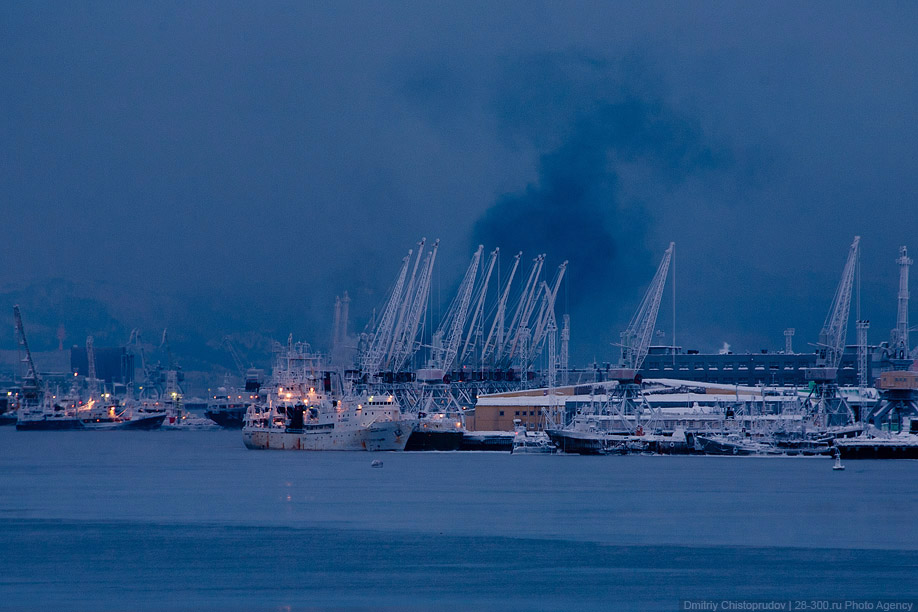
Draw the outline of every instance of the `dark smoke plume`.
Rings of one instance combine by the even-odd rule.
[[[540,149],[537,179],[519,192],[503,195],[475,223],[471,242],[500,246],[507,253],[522,250],[528,256],[545,251],[553,262],[569,260],[569,304],[584,345],[601,358],[609,353],[608,342],[613,338],[616,309],[633,310],[668,239],[648,242],[655,217],[666,213],[654,205],[654,194],[663,194],[692,173],[719,165],[694,122],[669,108],[660,97],[648,93],[631,71],[581,57],[559,55],[531,59],[508,70],[496,105],[504,130],[512,140]],[[606,336],[597,344],[596,333]]]

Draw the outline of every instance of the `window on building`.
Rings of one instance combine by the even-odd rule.
[[[504,416],[504,411],[502,410],[500,411],[499,412],[499,416]]]

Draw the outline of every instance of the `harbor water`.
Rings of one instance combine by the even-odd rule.
[[[429,610],[677,610],[684,599],[811,600],[879,599],[918,600],[918,461],[851,461],[844,472],[833,471],[831,458],[650,456],[591,457],[472,452],[392,453],[251,451],[244,448],[239,431],[149,432],[20,432],[0,427],[0,609],[19,610]]]

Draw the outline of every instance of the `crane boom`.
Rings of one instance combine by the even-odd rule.
[[[621,335],[622,341],[622,356],[621,367],[626,370],[631,370],[636,373],[641,367],[648,352],[662,297],[666,278],[674,250],[674,242],[671,242],[664,254],[652,281],[628,327]]]
[[[20,349],[24,351],[25,355],[23,359],[27,366],[27,373],[23,380],[29,381],[36,386],[40,385],[40,378],[34,364],[31,352],[25,334],[21,316],[20,307],[15,304],[13,308],[17,339]]]
[[[543,307],[540,312],[536,322],[536,326],[533,335],[529,358],[530,363],[537,359],[541,352],[545,335],[549,321],[551,321],[557,331],[557,324],[554,312],[555,304],[558,292],[569,261],[564,261],[559,267],[554,280],[553,286],[549,289],[546,283],[544,289]]]
[[[538,280],[544,263],[545,255],[541,254],[535,259],[517,308],[508,330],[510,334],[510,344],[505,349],[501,357],[504,364],[508,364],[516,353],[518,345],[528,329],[529,319],[533,305],[541,288]]]
[[[465,362],[474,346],[472,342],[472,338],[478,328],[479,322],[486,297],[490,278],[500,250],[496,248],[491,252],[483,281],[478,293],[478,297],[468,329],[465,342],[459,360],[460,365]]]
[[[230,354],[244,382],[246,375],[245,368],[241,359],[241,358],[231,340],[230,335],[224,336],[222,341],[227,350]],[[340,308],[338,308],[336,314],[339,314],[340,319]]]
[[[817,369],[825,368],[826,378],[836,379],[837,371],[843,353],[848,330],[848,323],[860,237],[856,235],[851,245],[841,279],[835,293],[831,307],[819,336],[819,347],[816,365]]]
[[[388,342],[393,332],[393,327],[407,273],[407,269],[413,252],[409,250],[408,255],[403,258],[401,268],[395,284],[379,324],[362,359],[362,369],[365,374],[373,375],[378,374],[383,357],[388,346]]]
[[[426,310],[432,277],[432,273],[436,259],[439,242],[438,238],[426,258],[414,295],[403,332],[403,338],[399,345],[399,351],[395,354],[391,364],[393,371],[398,371],[405,367],[408,361],[418,348],[417,335],[421,320]]]
[[[415,287],[418,268],[422,258],[426,242],[426,238],[422,238],[418,245],[418,251],[415,257],[414,264],[400,303],[394,331],[392,335],[390,345],[384,356],[383,362],[381,365],[382,369],[392,369],[392,363],[396,355],[401,352],[401,344],[404,339],[404,333],[407,322],[407,317],[415,291]]]
[[[445,345],[437,351],[438,355],[435,358],[436,367],[448,372],[456,359],[464,328],[478,267],[483,250],[483,245],[479,245],[471,260],[459,289],[458,294],[441,324],[437,333],[441,338],[445,337]]]
[[[486,362],[495,351],[499,354],[502,349],[504,329],[504,319],[506,311],[506,304],[515,274],[518,268],[522,252],[518,252],[515,256],[509,277],[502,294],[498,302],[496,312],[489,332],[482,349],[482,361]]]

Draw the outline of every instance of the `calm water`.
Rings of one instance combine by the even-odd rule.
[[[22,432],[0,427],[0,608],[97,610],[302,609],[677,610],[683,598],[814,599],[879,598],[918,599],[918,462],[848,462],[845,472],[832,472],[830,459],[701,457],[531,457],[486,453],[305,453],[246,451],[239,432]],[[375,457],[385,461],[382,470],[369,467]]]

